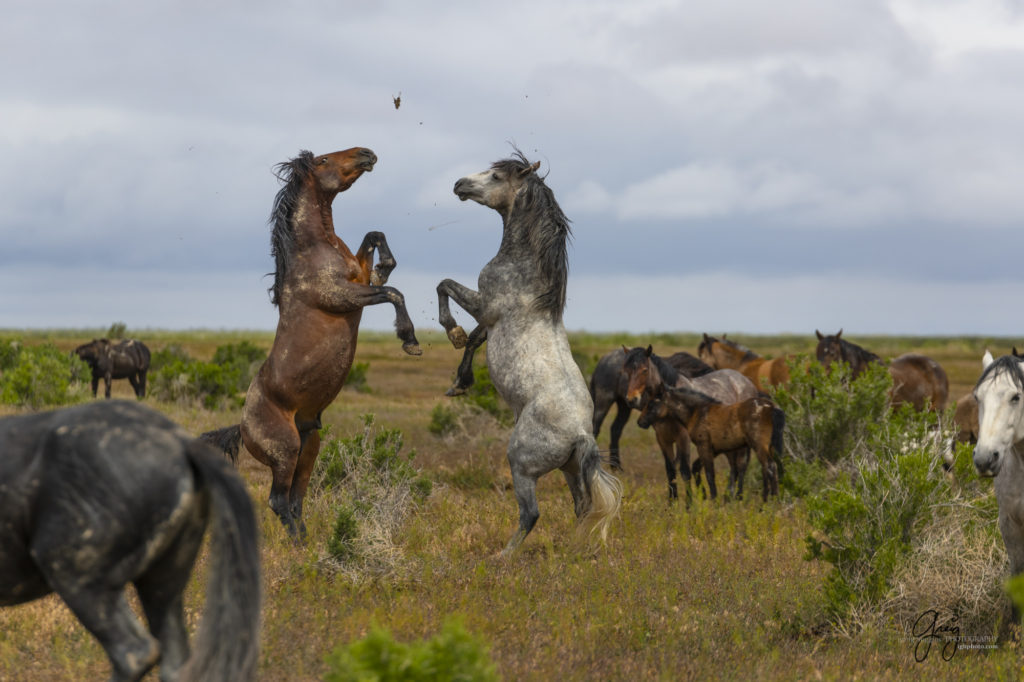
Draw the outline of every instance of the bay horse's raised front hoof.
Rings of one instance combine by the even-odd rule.
[[[415,356],[421,356],[423,352],[417,341],[413,340],[414,341],[405,342],[402,347],[404,352],[410,355]]]
[[[462,327],[457,325],[446,332],[449,339],[455,349],[462,349],[468,344],[468,336]]]

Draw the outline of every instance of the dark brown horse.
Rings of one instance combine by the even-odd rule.
[[[705,333],[698,347],[698,354],[701,360],[716,369],[734,369],[740,372],[760,388],[766,388],[765,384],[772,386],[788,383],[790,377],[787,356],[768,359],[726,338],[724,334],[721,338],[712,337]]]
[[[938,411],[945,409],[949,394],[949,383],[946,373],[939,364],[927,356],[916,353],[906,353],[890,361],[887,366],[894,382],[890,397],[893,408],[907,402],[920,411],[927,409]],[[827,368],[834,362],[847,362],[851,369],[851,375],[854,379],[872,363],[886,364],[879,356],[841,337],[842,329],[836,335],[823,335],[816,330],[818,341],[815,357]]]
[[[717,494],[714,473],[714,459],[717,454],[729,454],[731,467],[730,492],[735,488],[737,498],[741,497],[747,458],[745,451],[741,460],[737,462],[737,451],[754,450],[760,460],[762,471],[762,497],[765,501],[769,495],[778,495],[778,482],[781,466],[782,438],[785,421],[784,413],[764,394],[735,403],[726,405],[703,393],[691,389],[663,386],[661,391],[649,400],[640,417],[640,423],[649,423],[659,419],[673,418],[683,425],[697,448],[702,467],[694,466],[695,477],[699,478],[700,467],[706,470],[710,497],[714,499]]]
[[[758,395],[758,391],[750,380],[734,370],[715,370],[691,379],[674,367],[663,358],[653,353],[652,346],[645,348],[623,349],[625,354],[622,371],[626,378],[626,404],[641,411],[652,396],[659,395],[663,386],[683,387],[698,391],[728,404]],[[690,438],[684,426],[678,420],[665,418],[651,420],[665,463],[671,499],[675,492],[674,480],[677,467],[686,483],[690,481]],[[745,447],[743,451],[728,455],[733,471],[748,457]]]
[[[621,469],[619,446],[622,431],[633,409],[627,401],[628,377],[624,370],[625,358],[630,349],[622,347],[605,354],[598,362],[590,378],[589,387],[594,406],[593,423],[593,434],[597,438],[603,421],[614,404],[618,409],[610,428],[611,441],[609,454],[610,466],[614,469]],[[664,358],[665,362],[689,379],[711,373],[714,369],[689,353],[680,352]],[[676,431],[674,424],[667,424],[662,429],[655,423],[655,430],[660,444],[678,442],[674,435],[661,432],[667,430]],[[670,482],[670,496],[676,497],[674,485]],[[687,462],[684,478],[689,479],[689,467]]]
[[[369,232],[354,255],[333,229],[332,202],[337,194],[348,189],[363,173],[371,171],[378,157],[371,150],[359,147],[320,156],[304,151],[295,159],[278,165],[278,176],[284,183],[272,210],[272,250],[276,265],[270,299],[279,309],[279,321],[272,349],[248,389],[241,424],[202,435],[230,454],[237,454],[239,436],[250,454],[273,471],[269,504],[291,534],[303,534],[302,509],[304,496],[320,445],[321,413],[340,392],[353,362],[362,307],[390,302],[395,306],[397,334],[406,353],[418,356],[421,352],[400,291],[384,285],[396,263],[382,232]],[[373,266],[374,250],[379,251],[379,262]]]
[[[128,378],[138,399],[145,396],[146,378],[150,363],[150,350],[142,342],[128,338],[115,344],[105,338],[93,340],[89,343],[78,346],[74,352],[89,365],[92,374],[91,381],[92,395],[96,397],[100,378],[105,381],[105,397],[109,399],[111,395],[111,383],[113,379]]]

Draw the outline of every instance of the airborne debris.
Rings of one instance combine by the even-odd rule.
[[[401,102],[401,93],[400,91],[398,95],[393,97],[394,106],[396,110],[400,108]]]

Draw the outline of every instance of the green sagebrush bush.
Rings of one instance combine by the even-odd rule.
[[[388,570],[394,554],[391,550],[391,533],[400,526],[412,509],[429,496],[433,483],[412,465],[415,450],[403,455],[404,436],[400,430],[374,428],[374,415],[362,415],[363,431],[347,438],[331,438],[328,426],[321,430],[322,447],[311,478],[311,487],[320,501],[326,501],[334,516],[334,525],[327,545],[328,555],[339,564],[361,564],[372,570]]]
[[[788,457],[805,462],[820,461],[835,463],[846,459],[865,444],[867,426],[878,422],[888,410],[888,393],[892,385],[892,378],[885,366],[873,362],[854,381],[847,363],[834,364],[828,371],[818,362],[800,358],[790,362],[790,383],[774,388],[773,398],[786,417],[785,453]]]
[[[247,341],[217,347],[211,362],[204,362],[193,359],[179,346],[170,346],[154,353],[151,362],[150,394],[158,399],[176,403],[198,402],[208,409],[215,409],[229,402],[239,406],[244,402],[244,394],[266,356],[266,351]]]
[[[432,410],[428,430],[435,435],[444,436],[458,432],[462,427],[460,408],[488,414],[504,427],[510,427],[513,423],[513,414],[498,394],[490,377],[489,370],[486,363],[473,367],[474,382],[458,400],[458,402],[450,405],[439,404]]]
[[[458,620],[450,618],[443,624],[441,632],[429,639],[411,643],[397,642],[387,630],[373,626],[366,637],[338,647],[325,658],[329,669],[324,678],[328,682],[353,682],[371,680],[379,682],[492,682],[500,679],[483,640],[470,634]]]
[[[49,342],[36,346],[25,346],[16,342],[0,344],[0,399],[4,403],[38,409],[45,406],[58,406],[78,401],[87,395],[86,385],[91,375],[88,365],[75,355],[62,352]]]
[[[368,372],[371,365],[367,362],[354,362],[351,366],[345,381],[344,388],[350,389],[362,393],[370,393],[371,389],[368,383]]]
[[[807,537],[807,558],[826,561],[833,567],[826,579],[825,592],[830,615],[841,620],[853,607],[880,603],[892,587],[894,578],[921,540],[921,531],[944,506],[963,499],[942,470],[942,451],[948,444],[940,416],[930,412],[917,412],[908,406],[885,412],[875,423],[866,423],[861,442],[846,465],[839,468],[831,484],[819,493],[806,496],[808,519],[815,532]]]

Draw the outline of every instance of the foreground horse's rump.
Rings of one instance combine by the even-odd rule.
[[[539,516],[535,485],[539,477],[557,468],[562,470],[573,497],[576,515],[603,539],[622,499],[618,480],[603,470],[592,428],[593,406],[587,386],[572,356],[563,322],[568,267],[566,246],[570,225],[537,170],[518,152],[515,157],[494,163],[489,170],[457,180],[454,191],[461,200],[471,199],[498,212],[503,220],[503,237],[498,253],[480,272],[477,292],[447,278],[438,285],[439,319],[455,347],[465,347],[470,340],[450,312],[449,297],[468,312],[482,329],[473,333],[477,345],[487,338],[489,374],[498,392],[514,411],[515,425],[508,446],[508,454],[519,511],[519,526],[503,553],[513,552],[532,529]]]
[[[112,680],[138,680],[159,661],[161,679],[243,680],[254,678],[257,663],[261,590],[257,526],[247,491],[228,463],[212,448],[196,440],[161,415],[133,402],[105,401],[62,410],[0,419],[0,606],[27,602],[55,591],[104,648],[112,665]],[[182,598],[208,525],[212,528],[211,550],[206,609],[197,640],[199,646],[190,657]],[[148,634],[124,598],[127,583],[134,584],[148,622]]]
[[[279,308],[279,321],[271,351],[248,388],[241,423],[200,436],[236,458],[240,440],[256,460],[271,468],[273,479],[268,503],[292,536],[302,536],[305,532],[302,516],[303,499],[320,446],[321,413],[338,396],[352,366],[362,311],[365,306],[390,303],[396,308],[396,331],[406,354],[422,354],[401,292],[385,284],[396,263],[383,232],[368,232],[355,254],[335,232],[332,207],[335,198],[373,168],[378,158],[370,149],[358,147],[318,156],[306,151],[277,167],[279,179],[285,184],[276,196],[271,216],[271,244],[276,266],[270,300]],[[374,252],[380,255],[375,266]]]

